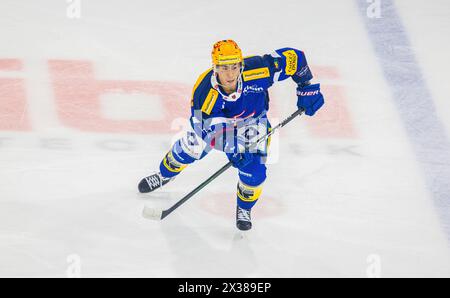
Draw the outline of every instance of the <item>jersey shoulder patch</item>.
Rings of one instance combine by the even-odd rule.
[[[285,74],[291,76],[295,74],[297,70],[298,66],[298,56],[295,50],[291,49],[289,50],[283,51],[282,54],[285,58],[286,61]]]
[[[211,77],[213,72],[212,69],[208,69],[208,70],[201,74],[197,80],[193,88],[192,92],[191,107],[195,110],[201,110],[204,114],[210,115],[219,97],[218,91],[211,87]]]

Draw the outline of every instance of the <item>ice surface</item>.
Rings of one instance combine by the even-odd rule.
[[[448,205],[449,193],[442,193],[442,183],[430,189],[422,164],[435,162],[433,148],[420,154],[431,158],[425,162],[416,155],[409,133],[412,127],[405,127],[367,30],[357,1],[226,1],[132,1],[81,0],[80,18],[76,18],[76,1],[47,1],[1,0],[0,5],[0,252],[0,276],[42,276],[249,277],[283,277],[450,276],[449,233],[433,194],[440,193]],[[218,151],[187,168],[183,174],[162,190],[151,195],[137,194],[137,182],[154,170],[181,128],[186,125],[191,89],[197,77],[210,66],[210,47],[215,41],[226,38],[237,40],[246,55],[270,53],[274,49],[289,46],[304,50],[317,81],[321,82],[327,104],[314,118],[301,117],[284,128],[273,144],[273,155],[263,193],[253,212],[254,229],[246,233],[238,232],[235,226],[235,196],[237,173],[232,168],[161,222],[142,218],[143,207],[168,208],[227,161]],[[447,136],[450,128],[448,95],[450,88],[442,79],[448,77],[450,42],[450,6],[448,1],[406,1],[395,1],[422,76],[429,87],[436,112]],[[274,125],[295,108],[295,84],[285,81],[271,88],[271,118]],[[444,161],[436,169],[448,174],[450,165]],[[385,35],[392,34],[391,28],[386,28]],[[404,67],[400,62],[390,67]]]

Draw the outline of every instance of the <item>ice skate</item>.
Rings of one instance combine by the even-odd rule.
[[[139,192],[142,193],[148,193],[160,188],[172,180],[174,179],[172,178],[166,178],[162,176],[160,172],[156,172],[146,177],[141,180],[138,186]]]
[[[251,209],[244,209],[238,206],[237,205],[236,214],[236,225],[238,229],[244,231],[249,230],[252,228],[251,217]]]

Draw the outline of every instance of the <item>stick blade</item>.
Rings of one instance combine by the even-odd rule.
[[[142,216],[147,219],[156,220],[160,220],[162,219],[163,211],[162,209],[156,208],[152,208],[145,206],[144,207],[142,212]]]

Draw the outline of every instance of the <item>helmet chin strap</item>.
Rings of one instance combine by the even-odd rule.
[[[245,66],[241,65],[241,69],[238,78],[237,87],[236,91],[228,95],[224,94],[220,89],[219,86],[225,87],[224,85],[219,83],[217,78],[217,74],[215,70],[215,67],[213,65],[213,76],[211,76],[211,83],[214,89],[218,91],[226,101],[233,102],[240,98],[242,91],[243,82],[242,81],[242,75],[244,67]]]

